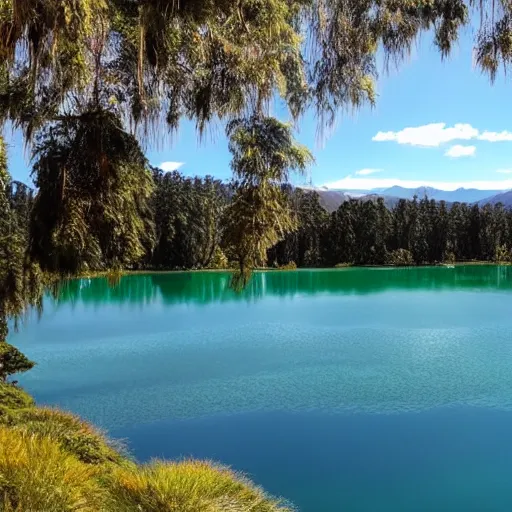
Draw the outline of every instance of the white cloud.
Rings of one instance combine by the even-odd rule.
[[[167,161],[159,164],[158,167],[162,170],[166,172],[171,172],[177,170],[184,165],[184,162],[179,162]]]
[[[496,172],[498,173],[505,174],[512,174],[512,169],[498,169]]]
[[[382,169],[378,169],[366,168],[364,169],[362,169],[355,172],[356,175],[365,176],[377,173],[382,172]]]
[[[454,145],[445,152],[445,156],[454,158],[474,156],[476,151],[476,147],[472,146]]]
[[[469,140],[477,137],[480,132],[469,124],[458,123],[451,127],[447,127],[445,123],[432,123],[426,125],[415,127],[408,127],[400,131],[396,132],[389,131],[385,132],[380,131],[373,137],[372,141],[394,141],[400,144],[404,144],[427,147],[437,147],[444,143],[456,140]]]
[[[512,132],[507,131],[497,132],[484,131],[483,133],[479,135],[478,139],[490,142],[512,141]]]
[[[507,190],[512,189],[512,179],[500,180],[478,181],[454,182],[410,180],[406,180],[387,178],[359,178],[348,176],[346,178],[323,185],[329,189],[367,190],[375,188],[388,188],[396,185],[408,188],[417,188],[422,186],[426,186],[448,191],[460,188],[475,188],[483,190]]]

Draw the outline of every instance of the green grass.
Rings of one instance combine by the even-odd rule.
[[[21,388],[9,383],[0,382],[0,418],[5,414],[13,410],[23,409],[25,408],[32,407],[34,404],[32,397]]]

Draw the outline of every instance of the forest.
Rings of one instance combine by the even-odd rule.
[[[364,201],[353,199],[342,204],[337,211],[330,214],[321,206],[317,192],[282,185],[281,190],[296,227],[267,251],[265,266],[273,268],[294,264],[300,267],[331,267],[341,264],[366,265],[417,265],[471,261],[510,262],[512,257],[512,211],[500,204],[480,206],[475,204],[436,202],[425,197],[411,201],[401,199],[393,209],[386,207],[382,198]],[[211,176],[188,178],[177,172],[165,173],[155,167],[152,172],[155,188],[151,201],[151,223],[154,227],[154,245],[136,268],[175,270],[214,268],[236,268],[237,256],[225,231],[234,189]],[[112,262],[104,262],[103,266],[107,269]]]
[[[98,270],[149,268],[194,268],[234,266],[234,286],[246,286],[253,268],[271,265],[402,264],[472,259],[507,259],[510,246],[510,215],[501,208],[438,205],[425,201],[402,202],[390,213],[382,203],[346,203],[330,217],[319,206],[316,196],[287,188],[292,173],[305,173],[314,156],[294,139],[294,129],[307,111],[316,114],[320,131],[333,126],[340,112],[376,103],[377,55],[398,66],[423,32],[429,35],[442,58],[449,54],[463,25],[479,26],[474,43],[475,64],[492,79],[512,57],[512,8],[509,2],[466,2],[459,0],[121,0],[1,0],[0,5],[0,125],[21,135],[31,161],[35,193],[10,178],[4,137],[0,137],[0,502],[1,510],[101,510],[154,511],[286,510],[280,503],[240,480],[231,472],[200,463],[136,465],[120,455],[94,428],[67,414],[35,407],[31,398],[8,378],[34,365],[7,341],[8,327],[32,307],[41,307],[42,290],[68,277]],[[223,128],[232,159],[233,179],[227,188],[212,179],[192,179],[151,169],[143,151],[151,143],[169,144],[184,118],[194,122],[200,139],[215,122]],[[286,108],[286,120],[273,117],[271,107],[278,98]],[[155,492],[164,481],[165,492]]]
[[[443,263],[484,261],[503,263],[512,261],[512,211],[499,204],[480,206],[476,204],[436,202],[427,198],[409,200],[401,199],[392,209],[385,205],[383,198],[364,200],[353,199],[345,202],[330,215],[320,203],[316,191],[299,189],[285,183],[280,188],[296,227],[266,251],[265,266],[271,268],[316,267],[334,267],[338,265],[429,265]],[[118,269],[185,270],[216,269],[232,269],[237,267],[237,255],[225,230],[234,193],[233,187],[211,176],[190,178],[176,171],[166,173],[157,168],[152,168],[153,187],[144,220],[146,240],[144,251],[137,262],[128,264],[106,257],[96,260],[92,266],[84,269],[94,271]],[[33,190],[20,182],[12,182],[8,194],[18,240],[28,243],[30,221],[35,201]]]
[[[512,257],[512,211],[500,204],[480,206],[462,203],[448,204],[424,198],[411,201],[402,199],[390,210],[381,198],[364,201],[353,199],[342,204],[337,211],[330,214],[321,206],[317,192],[282,185],[281,189],[297,228],[267,250],[266,266],[272,268],[294,265],[301,267],[333,267],[340,264],[365,265],[418,265],[472,261],[509,262]],[[213,268],[237,268],[236,254],[225,235],[226,217],[233,194],[232,188],[211,177],[199,178],[187,178],[178,172],[164,173],[158,169],[153,169],[155,188],[152,205],[155,245],[137,268],[177,270]]]

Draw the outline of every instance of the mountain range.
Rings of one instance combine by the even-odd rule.
[[[324,187],[299,187],[308,190],[314,190],[319,194],[320,202],[325,209],[330,212],[335,211],[344,202],[352,198],[358,199],[363,201],[372,200],[376,200],[380,197],[384,198],[385,203],[388,207],[392,207],[397,203],[399,199],[405,199],[412,200],[415,196],[419,199],[426,198],[452,203],[458,202],[472,204],[477,203],[482,206],[486,204],[496,204],[501,202],[506,207],[512,207],[512,191],[494,190],[483,190],[471,188],[460,188],[452,191],[448,191],[430,187],[407,188],[399,186],[394,186],[389,188],[365,190],[331,189]]]

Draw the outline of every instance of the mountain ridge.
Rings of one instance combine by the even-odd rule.
[[[512,207],[512,190],[486,190],[461,187],[452,191],[448,191],[427,186],[423,186],[415,188],[407,188],[396,185],[388,188],[377,188],[365,190],[361,189],[330,189],[326,187],[300,186],[296,187],[306,190],[315,191],[319,194],[320,202],[325,209],[330,212],[337,210],[342,203],[351,199],[366,200],[375,200],[382,197],[388,207],[392,207],[401,199],[411,200],[415,197],[422,199],[426,197],[438,201],[444,201],[448,204],[458,203],[477,204],[481,205],[502,203],[506,207]]]

